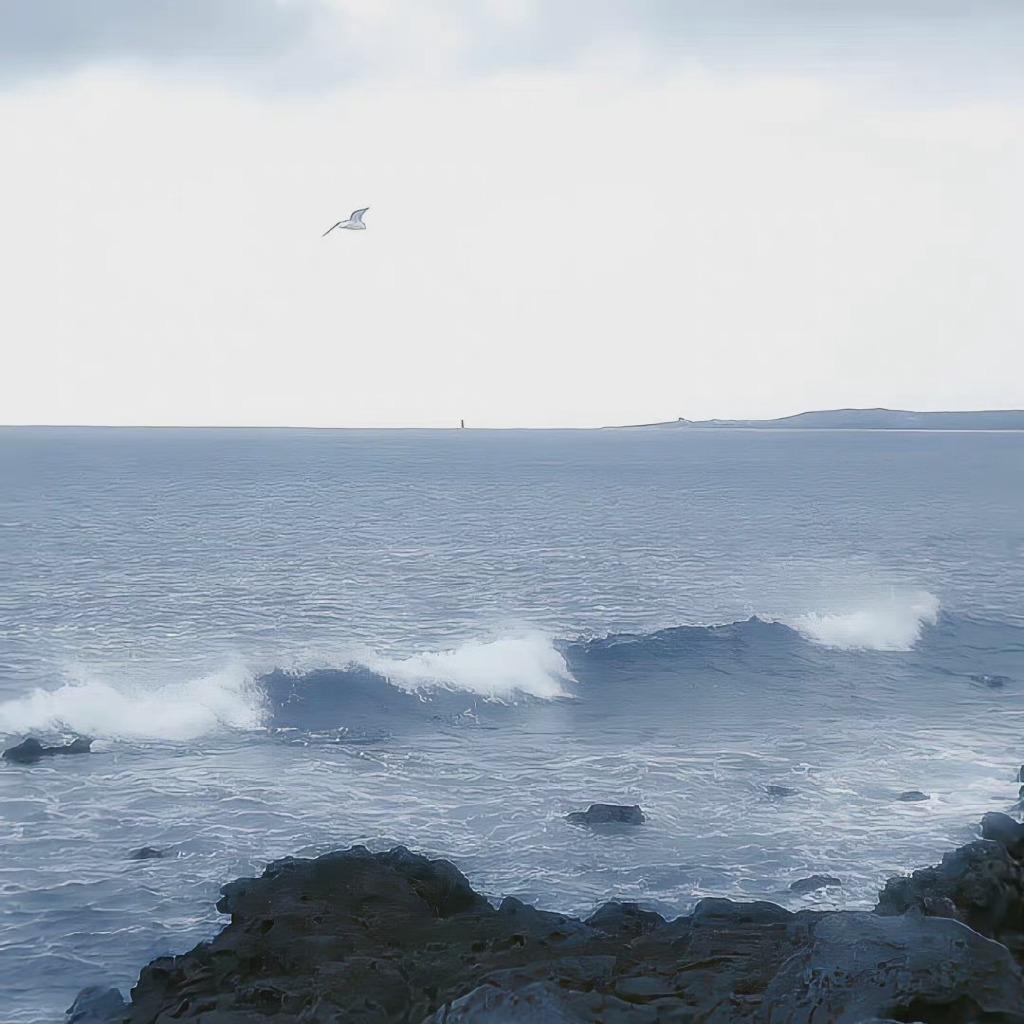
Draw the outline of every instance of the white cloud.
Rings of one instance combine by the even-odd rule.
[[[104,71],[0,96],[0,131],[6,139],[0,272],[8,287],[0,315],[5,371],[0,377],[0,422],[392,424],[583,425],[685,416],[774,414],[827,405],[994,406],[1020,404],[1022,304],[1014,271],[1024,215],[1018,182],[1024,172],[1024,120],[1017,106],[986,101],[948,111],[881,110],[821,81],[795,76],[696,73],[649,79],[520,71],[465,87],[441,81],[276,100]],[[368,232],[318,237],[332,220],[368,203]]]

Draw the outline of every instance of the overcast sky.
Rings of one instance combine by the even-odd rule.
[[[0,0],[0,275],[0,423],[430,426],[579,426],[713,416],[767,416],[844,405],[928,408],[1024,407],[1024,3],[1014,0],[88,0]],[[369,206],[366,232],[320,233],[359,206]]]

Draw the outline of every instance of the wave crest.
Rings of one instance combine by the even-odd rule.
[[[936,625],[941,604],[936,596],[926,591],[915,591],[908,594],[894,594],[846,613],[807,613],[789,621],[789,625],[811,641],[820,645],[843,650],[908,651],[913,649],[926,625]]]
[[[190,680],[159,686],[117,686],[79,669],[78,678],[53,690],[37,689],[23,697],[0,704],[0,732],[12,734],[63,730],[103,738],[185,741],[227,728],[245,730],[259,728],[265,720],[264,697],[246,666],[234,662],[219,671]]]
[[[422,653],[406,658],[369,657],[361,663],[394,685],[409,690],[437,687],[464,690],[486,698],[507,699],[519,694],[546,699],[568,696],[563,685],[574,681],[565,659],[548,638],[538,635],[527,635],[484,642],[474,641],[449,650]]]

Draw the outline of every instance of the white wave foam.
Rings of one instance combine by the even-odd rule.
[[[76,667],[67,683],[53,690],[37,689],[22,697],[0,703],[0,734],[64,731],[111,739],[186,741],[226,729],[259,729],[266,721],[265,697],[256,680],[262,670],[237,660],[219,671],[178,683],[165,684],[112,682],[90,669]],[[410,691],[439,688],[462,689],[488,698],[509,699],[519,694],[548,699],[567,695],[563,687],[574,680],[563,658],[548,639],[534,634],[487,641],[468,642],[450,650],[427,652],[404,658],[349,652],[344,657],[302,656],[283,659],[292,671],[307,671],[315,667],[362,666],[381,675],[391,684]]]
[[[188,740],[225,728],[250,729],[261,727],[264,717],[263,698],[248,669],[240,663],[233,663],[220,671],[184,682],[158,686],[111,684],[87,670],[77,670],[75,679],[51,691],[37,689],[23,697],[0,704],[0,732],[17,734],[38,731],[64,730],[96,737],[133,739]]]
[[[446,687],[469,691],[490,698],[505,699],[521,694],[550,699],[567,695],[563,685],[574,680],[563,657],[546,637],[537,634],[486,641],[467,642],[454,649],[422,653],[406,658],[367,657],[360,660],[366,667],[388,679],[393,684],[409,690],[416,690],[428,687]]]
[[[829,647],[847,650],[905,651],[913,649],[925,625],[935,625],[941,605],[937,597],[927,591],[915,591],[910,593],[896,594],[867,604],[855,610],[842,613],[825,613],[811,612],[786,622],[813,642]]]

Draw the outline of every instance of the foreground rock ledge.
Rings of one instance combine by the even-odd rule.
[[[312,860],[286,859],[272,863],[259,879],[242,879],[225,886],[218,907],[231,921],[216,938],[179,957],[157,959],[142,971],[129,1006],[77,1006],[78,1020],[218,1024],[268,1021],[430,1024],[541,1022],[767,1022],[771,1024],[852,1024],[882,1019],[940,1024],[1024,1024],[1024,990],[1017,960],[1000,938],[1015,938],[1022,915],[1019,827],[1005,816],[986,816],[986,839],[948,856],[941,866],[889,884],[876,912],[791,912],[770,903],[704,899],[689,916],[671,922],[631,904],[607,903],[585,922],[531,908],[510,897],[494,909],[450,862],[413,855],[402,847],[376,855],[359,846]]]

